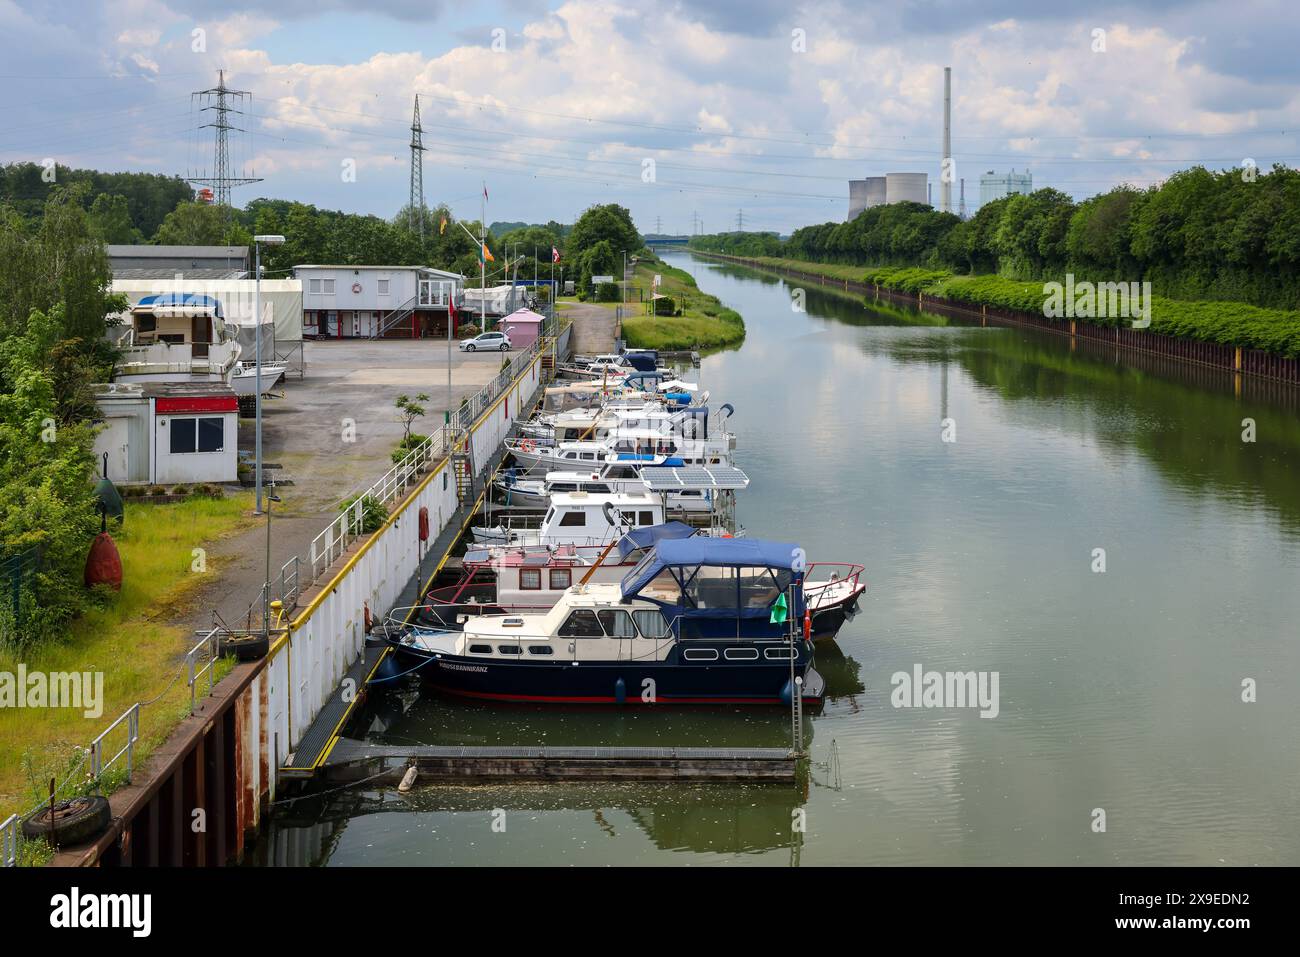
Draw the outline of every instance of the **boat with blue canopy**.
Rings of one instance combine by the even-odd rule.
[[[440,690],[475,697],[503,700],[596,704],[789,704],[796,693],[813,706],[821,701],[824,683],[813,667],[813,645],[804,619],[803,552],[795,544],[743,538],[678,537],[677,531],[638,529],[641,542],[651,542],[642,559],[616,583],[581,582],[566,590],[552,608],[541,613],[482,616],[466,622],[460,630],[413,625],[386,630],[398,666]]]

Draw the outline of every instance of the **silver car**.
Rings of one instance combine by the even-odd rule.
[[[498,351],[509,351],[512,347],[510,339],[504,333],[496,331],[489,331],[481,334],[471,339],[463,340],[459,343],[460,350],[470,352],[481,350]]]

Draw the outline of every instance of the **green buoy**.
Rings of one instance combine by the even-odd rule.
[[[107,476],[108,453],[103,453],[103,475],[94,488],[94,493],[104,514],[113,518],[120,523],[124,521],[124,504],[121,496],[115,486]]]

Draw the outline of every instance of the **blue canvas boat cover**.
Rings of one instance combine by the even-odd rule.
[[[718,538],[703,536],[694,536],[689,538],[666,539],[656,543],[652,552],[624,577],[621,584],[621,591],[624,598],[634,595],[666,568],[711,566],[716,567],[753,567],[792,571],[798,549],[797,544],[749,538]]]
[[[220,301],[215,298],[202,294],[173,292],[142,297],[136,308],[184,307],[189,308],[203,308],[211,310],[218,318],[222,316]]]
[[[621,560],[637,550],[650,547],[663,540],[685,538],[694,534],[696,529],[680,521],[671,521],[661,524],[633,529],[623,536],[617,545]]]

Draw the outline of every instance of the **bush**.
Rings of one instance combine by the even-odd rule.
[[[621,300],[621,291],[619,286],[615,283],[600,283],[595,290],[595,299],[599,302],[616,302]]]
[[[413,433],[399,441],[391,454],[391,459],[395,464],[403,460],[410,452],[426,441],[426,437]]]
[[[371,495],[367,495],[363,499],[359,496],[352,496],[339,505],[339,512],[346,512],[354,506],[358,499],[362,500],[362,533],[369,534],[378,531],[388,516],[388,509],[380,500]]]
[[[658,299],[653,300],[654,307],[653,314],[657,316],[673,316],[676,312],[676,301],[671,297],[665,296]]]

